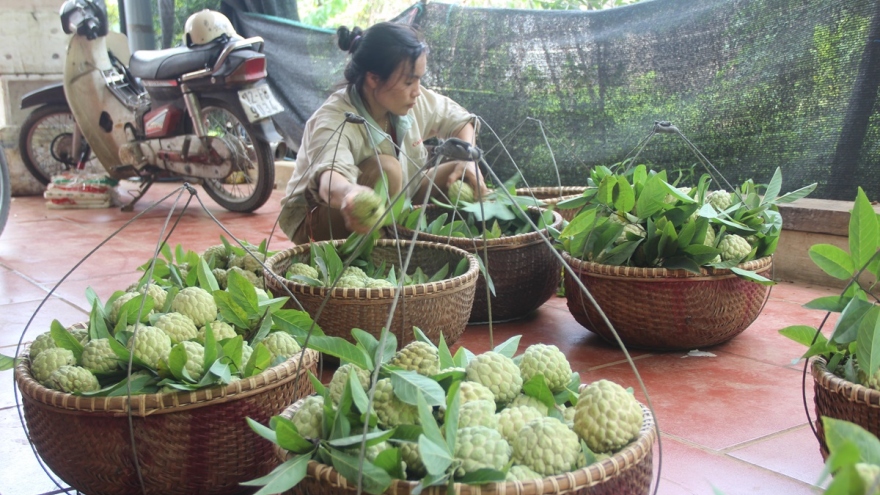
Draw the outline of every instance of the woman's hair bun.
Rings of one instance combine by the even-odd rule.
[[[340,26],[337,30],[337,43],[340,49],[353,54],[359,44],[360,38],[363,33],[362,28],[356,27],[350,30],[345,26]]]

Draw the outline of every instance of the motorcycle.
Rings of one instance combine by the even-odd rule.
[[[202,184],[207,194],[221,206],[231,211],[252,212],[267,202],[274,186],[274,152],[272,143],[283,143],[270,116],[284,111],[266,82],[267,71],[262,37],[244,39],[237,35],[226,17],[217,12],[206,10],[191,15],[185,26],[186,46],[162,50],[135,50],[127,64],[108,47],[108,22],[103,0],[66,0],[61,9],[60,16],[64,33],[71,34],[63,76],[63,87],[66,100],[87,145],[112,179],[140,178],[141,183],[138,193],[122,210],[130,211],[156,180],[165,177],[178,177]],[[80,160],[85,156],[74,132],[71,138],[71,153]]]

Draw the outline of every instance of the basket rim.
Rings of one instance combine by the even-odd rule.
[[[812,359],[811,368],[811,373],[815,382],[818,386],[844,398],[851,402],[865,405],[867,406],[880,408],[880,391],[875,390],[865,386],[845,379],[836,375],[827,369],[827,363],[824,357],[817,356]]]
[[[275,266],[292,257],[309,251],[312,243],[297,245],[277,253],[265,261],[268,273],[263,277],[274,283],[283,284],[295,294],[305,294],[322,297],[343,298],[355,300],[376,300],[395,299],[398,287],[384,288],[353,288],[335,287],[331,289],[324,287],[316,287],[290,280],[275,271]],[[447,251],[467,259],[469,264],[468,269],[464,274],[434,282],[403,286],[401,296],[408,297],[439,293],[452,289],[465,287],[479,277],[479,265],[473,254],[454,246],[419,240],[413,241],[398,239],[377,239],[374,247],[392,247],[407,248],[412,244],[419,248]],[[339,239],[331,241],[316,241],[315,244],[330,243],[338,247],[347,241]]]
[[[535,186],[533,187],[528,187],[516,188],[515,191],[516,195],[521,196],[527,196],[540,194],[555,195],[558,197],[553,199],[560,199],[580,195],[590,187],[588,186]]]
[[[110,397],[80,396],[47,388],[35,380],[30,372],[28,355],[26,347],[14,369],[14,377],[22,396],[38,404],[72,412],[119,415],[128,415],[131,409],[131,416],[140,417],[183,411],[241,399],[273,389],[295,379],[306,370],[315,367],[319,358],[319,352],[306,348],[286,361],[269,368],[257,375],[239,380],[229,384],[205,388],[189,392],[185,391],[148,394],[134,394],[130,398],[126,395]]]
[[[656,442],[655,421],[650,411],[644,404],[639,403],[643,416],[643,421],[637,438],[615,454],[603,460],[573,471],[540,479],[478,485],[471,485],[455,482],[455,491],[456,495],[478,495],[482,493],[527,493],[531,495],[546,495],[567,493],[600,484],[632,468],[653,452],[653,447]],[[331,466],[310,459],[307,468],[307,475],[338,488],[351,488],[346,480]],[[395,480],[386,493],[409,494],[419,482],[408,480]],[[286,459],[290,456],[289,452],[275,445],[276,456],[280,459]],[[301,398],[282,412],[285,418],[289,411],[297,408],[306,398]]]
[[[592,276],[604,276],[616,278],[620,277],[645,280],[654,279],[689,279],[694,281],[701,280],[716,280],[722,278],[732,278],[737,276],[732,270],[710,267],[700,267],[700,275],[683,269],[670,269],[659,267],[638,267],[611,265],[582,260],[571,255],[563,250],[559,250],[566,263],[579,273]],[[737,268],[753,271],[762,271],[770,268],[772,261],[772,255],[738,264]]]
[[[470,238],[443,236],[418,231],[416,234],[418,239],[435,243],[454,246],[469,252],[474,252],[485,245],[487,248],[500,250],[526,246],[543,242],[543,237],[549,237],[548,228],[546,227],[538,231],[534,231],[516,235],[484,240],[480,237]],[[559,230],[564,219],[557,211],[543,207],[529,206],[528,211],[534,210],[538,211],[545,210],[552,213],[554,220],[550,227]],[[415,231],[397,224],[396,229],[400,232],[411,236]],[[440,208],[436,205],[429,204],[426,208]],[[413,208],[423,208],[419,204]]]

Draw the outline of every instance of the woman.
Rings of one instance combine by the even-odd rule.
[[[347,85],[330,96],[307,122],[293,175],[287,186],[279,221],[281,228],[294,243],[344,238],[352,232],[367,233],[372,225],[362,225],[352,213],[353,198],[360,192],[371,190],[384,172],[387,178],[389,194],[394,197],[426,163],[429,154],[422,142],[431,137],[456,137],[473,144],[475,133],[475,116],[450,99],[422,87],[420,83],[426,72],[427,48],[413,28],[397,23],[379,23],[364,31],[342,27],[337,30],[339,47],[349,52],[351,57],[344,73]],[[450,161],[428,170],[411,183],[406,193],[414,202],[421,202],[427,193],[438,194],[437,188],[430,190],[431,180],[446,193],[447,186],[462,178],[472,186],[486,192],[485,185],[475,162]],[[345,122],[347,112],[359,115],[372,126]]]

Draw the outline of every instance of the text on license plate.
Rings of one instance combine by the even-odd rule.
[[[254,122],[261,119],[283,112],[284,108],[277,100],[268,85],[262,85],[256,87],[245,89],[238,91],[238,95],[249,122]]]

